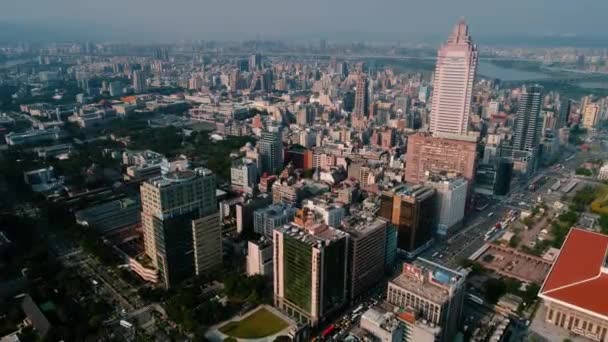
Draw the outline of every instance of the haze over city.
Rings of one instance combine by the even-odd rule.
[[[386,0],[378,1],[352,0],[325,1],[321,0],[301,1],[261,0],[256,1],[236,0],[225,1],[193,0],[166,1],[162,0],[101,1],[83,0],[23,0],[19,1],[4,1],[0,13],[0,22],[18,26],[15,30],[7,31],[16,35],[1,38],[35,37],[34,33],[47,40],[55,34],[61,37],[84,39],[86,35],[100,39],[127,40],[233,39],[238,40],[260,37],[267,39],[316,39],[320,38],[346,40],[407,40],[438,43],[456,18],[464,16],[475,31],[475,36],[486,41],[491,37],[579,36],[605,37],[608,33],[602,23],[608,8],[608,2],[593,0],[568,1],[564,0],[515,0],[506,2],[479,0],[453,1],[449,0],[409,1]]]

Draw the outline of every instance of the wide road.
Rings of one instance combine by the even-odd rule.
[[[478,250],[484,246],[486,242],[484,239],[486,233],[499,222],[504,219],[509,211],[513,209],[520,210],[527,207],[517,205],[522,202],[531,203],[540,192],[544,190],[546,185],[535,191],[530,191],[527,189],[531,181],[544,177],[548,169],[540,171],[532,180],[514,183],[508,197],[493,201],[484,211],[473,213],[468,217],[468,221],[462,229],[458,232],[444,241],[438,241],[420,256],[437,262],[451,268],[458,268],[460,260],[468,258]]]

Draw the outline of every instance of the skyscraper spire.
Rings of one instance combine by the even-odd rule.
[[[468,26],[464,18],[461,18],[459,22],[455,25],[449,38],[447,43],[460,44],[469,44],[471,40],[468,31]]]

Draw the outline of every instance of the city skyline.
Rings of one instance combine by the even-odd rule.
[[[30,0],[4,4],[0,20],[8,28],[18,25],[28,25],[17,30],[26,36],[34,33],[70,37],[124,40],[146,39],[162,41],[192,39],[252,39],[258,37],[269,39],[293,38],[338,40],[338,38],[357,40],[410,40],[439,42],[444,34],[459,17],[465,17],[480,38],[492,36],[550,36],[561,37],[584,36],[605,36],[608,32],[599,31],[596,23],[602,20],[601,14],[608,9],[608,4],[586,0],[577,3],[555,2],[547,0],[532,2],[517,0],[510,2],[508,7],[477,0],[471,0],[457,5],[441,0],[429,2],[403,3],[388,1],[384,4],[356,4],[339,1],[329,4],[316,0],[298,6],[286,4],[273,0],[264,0],[253,3],[237,0],[232,3],[208,3],[190,0],[183,0],[176,4],[154,0],[145,2],[133,1],[125,3],[114,0],[103,2],[65,0],[55,1],[51,6],[40,0]],[[269,11],[273,13],[272,20],[262,20]],[[136,15],[145,9],[146,15]],[[592,6],[594,11],[585,11]],[[360,22],[366,23],[363,29]]]
[[[270,341],[277,342],[388,341],[415,342],[577,340],[608,342],[608,261],[608,47],[547,46],[575,38],[598,25],[604,4],[589,9],[589,0],[572,5],[561,0],[513,1],[499,5],[482,0],[417,2],[309,1],[297,3],[268,0],[209,3],[200,0],[103,2],[22,0],[3,7],[0,16],[0,289],[0,341]],[[504,45],[497,34],[513,37],[519,46]],[[526,47],[548,33],[555,38]]]

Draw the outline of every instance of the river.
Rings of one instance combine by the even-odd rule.
[[[499,79],[502,81],[529,81],[538,80],[549,79],[552,77],[548,74],[537,72],[527,71],[510,68],[501,67],[490,62],[484,61],[480,61],[478,65],[478,74],[490,78],[494,78]]]

